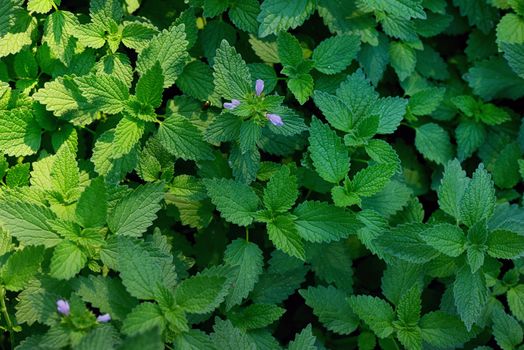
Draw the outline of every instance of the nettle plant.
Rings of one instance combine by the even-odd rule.
[[[521,206],[524,170],[524,131],[519,100],[524,97],[524,4],[517,0],[295,0],[90,0],[0,0],[0,307],[1,347],[17,349],[290,349],[523,349],[524,295],[524,211]]]

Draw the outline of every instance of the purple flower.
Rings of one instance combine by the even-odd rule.
[[[271,123],[276,126],[283,126],[284,124],[281,117],[280,116],[276,114],[271,114],[269,113],[265,115]]]
[[[240,101],[236,99],[232,99],[231,102],[227,102],[223,104],[224,108],[228,109],[230,110],[235,108],[240,105]]]
[[[257,79],[256,82],[255,87],[256,95],[259,96],[261,95],[264,89],[264,81],[260,79]]]
[[[63,315],[68,316],[70,312],[70,308],[69,303],[65,300],[61,299],[56,302],[58,312]]]
[[[110,315],[107,312],[106,314],[100,315],[98,316],[96,320],[101,323],[106,323],[110,321],[111,319]]]

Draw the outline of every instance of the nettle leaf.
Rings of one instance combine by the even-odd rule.
[[[231,290],[226,297],[226,305],[228,309],[235,305],[240,304],[248,295],[253,289],[258,280],[263,268],[263,259],[262,252],[256,244],[241,239],[237,239],[228,245],[224,254],[224,260],[227,265],[239,267],[236,271]]]
[[[177,305],[187,312],[199,314],[207,313],[215,309],[223,301],[227,291],[226,279],[222,277],[197,275],[181,282],[177,287],[175,291],[175,301]]]
[[[213,66],[214,72],[213,74],[215,87],[215,92],[219,95],[230,100],[243,98],[252,91],[251,82],[251,76],[248,67],[242,58],[230,44],[225,40],[223,40],[216,52],[215,58],[215,62]]]
[[[160,202],[164,199],[164,184],[161,182],[142,185],[126,193],[116,204],[108,216],[107,220],[109,228],[114,234],[126,236],[138,237],[144,233],[157,217],[157,213],[161,208]]]
[[[97,110],[110,114],[115,114],[121,112],[124,108],[129,96],[129,90],[126,84],[115,77],[108,75],[93,74],[77,78],[76,81],[82,94],[93,106]]]
[[[264,328],[278,320],[284,313],[285,309],[275,305],[269,304],[252,304],[244,308],[236,310],[227,315],[228,317],[235,326],[241,329],[247,329],[247,330]]]
[[[302,260],[305,260],[305,251],[304,244],[296,226],[293,217],[289,215],[279,215],[271,221],[267,223],[267,229],[269,238],[277,248],[290,255]]]
[[[313,53],[312,59],[314,63],[314,67],[319,71],[326,74],[334,74],[338,73],[346,68],[356,56],[360,48],[360,37],[353,35],[342,35],[340,36],[335,36],[322,41],[315,49]]]
[[[257,20],[261,23],[258,32],[259,37],[265,37],[271,34],[275,34],[283,30],[293,29],[300,25],[312,14],[315,9],[315,2],[311,0],[299,0],[295,3],[290,3],[284,0],[265,0],[261,6],[261,11],[257,18]]]
[[[357,328],[358,324],[358,319],[350,306],[347,302],[345,293],[331,286],[325,287],[320,286],[316,287],[311,287],[299,291],[302,297],[304,298],[307,305],[313,308],[313,313],[319,317],[320,322],[326,326],[326,328],[338,334],[349,334]]]
[[[395,314],[392,307],[385,301],[375,297],[363,295],[356,296],[350,296],[348,300],[351,307],[357,316],[364,321],[379,338],[386,338],[394,332],[393,323],[395,316]]]
[[[163,85],[165,89],[173,85],[177,78],[182,72],[188,58],[187,47],[188,43],[186,39],[185,26],[181,24],[176,26],[172,26],[169,30],[164,30],[149,41],[149,45],[142,50],[139,55],[137,61],[137,71],[143,75],[158,63],[162,69],[164,81]]]
[[[423,315],[419,323],[422,339],[429,344],[438,347],[452,347],[457,346],[468,341],[470,337],[468,332],[462,321],[455,316],[439,311],[436,311]]]
[[[504,230],[495,230],[489,233],[486,244],[487,246],[487,253],[491,256],[496,258],[509,259],[513,259],[522,256],[524,253],[524,236],[521,235],[515,232]]]
[[[457,226],[445,223],[441,223],[434,226],[425,231],[421,235],[425,242],[442,253],[452,257],[456,257],[462,254],[466,248],[466,237],[463,231]]]
[[[50,270],[50,275],[55,278],[60,279],[69,279],[75,276],[85,265],[87,261],[87,256],[77,245],[69,241],[64,240],[54,248],[53,255],[51,259]]]
[[[488,301],[488,291],[482,271],[478,271],[473,274],[468,266],[464,266],[457,272],[455,281],[453,286],[454,302],[461,319],[464,323],[468,331],[470,331],[473,324],[478,321]]]
[[[40,147],[41,139],[41,131],[31,110],[24,108],[19,108],[11,110],[0,110],[0,151],[8,155],[17,157],[31,155],[36,153]]]
[[[481,164],[474,173],[471,180],[464,192],[464,195],[460,203],[460,215],[461,219],[467,226],[471,226],[484,219],[488,219],[492,214],[494,209],[496,200],[494,187],[490,175]]]
[[[270,179],[264,191],[263,201],[266,208],[274,212],[284,212],[290,209],[294,204],[299,194],[297,180],[296,176],[291,175],[289,168],[284,166],[279,169]]]
[[[309,140],[310,144],[309,149],[315,168],[321,177],[327,181],[334,183],[338,183],[348,175],[350,164],[349,153],[341,138],[327,125],[314,118],[310,128],[310,135]]]
[[[158,61],[142,75],[138,81],[135,90],[136,96],[138,100],[144,104],[157,108],[161,105],[162,101],[162,94],[164,86],[164,80],[162,68]]]
[[[248,226],[253,220],[254,215],[259,205],[259,198],[249,186],[239,182],[229,179],[205,179],[204,183],[212,202],[217,208],[226,221],[242,226]]]
[[[453,147],[450,141],[449,135],[446,130],[437,124],[433,123],[427,123],[416,129],[415,145],[418,151],[422,153],[424,157],[439,164],[445,164],[452,159],[454,152]]]
[[[43,246],[28,246],[19,251],[14,252],[7,260],[0,270],[0,279],[7,290],[14,291],[19,291],[23,289],[27,286],[29,280],[37,273],[40,268],[40,265],[44,257],[44,251]]]

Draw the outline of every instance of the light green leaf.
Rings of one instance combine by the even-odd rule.
[[[524,337],[522,328],[518,321],[514,318],[503,311],[499,309],[493,312],[493,335],[497,343],[501,349],[506,350],[511,350],[517,348],[518,345],[522,343]]]
[[[85,265],[87,261],[87,256],[77,245],[69,241],[64,240],[54,248],[53,255],[51,259],[50,270],[50,275],[54,278],[68,280],[75,276]]]
[[[164,120],[160,125],[156,137],[160,143],[172,154],[177,157],[187,160],[210,160],[214,158],[209,145],[202,140],[202,136],[199,130],[186,118],[176,113],[173,113]]]
[[[162,208],[160,203],[164,197],[164,184],[160,182],[158,183],[150,183],[141,185],[125,194],[116,204],[108,216],[107,222],[110,229],[114,234],[119,235],[137,237],[141,236],[153,222],[157,217],[156,213]]]
[[[138,305],[128,314],[122,325],[122,333],[129,335],[140,335],[132,342],[129,345],[135,346],[136,342],[149,330],[153,330],[162,332],[166,326],[166,320],[158,304],[147,302]],[[134,350],[137,350],[147,348],[151,343],[148,342],[143,346]],[[127,346],[124,348],[128,349],[131,347]]]
[[[37,273],[40,268],[40,265],[44,258],[44,250],[42,246],[27,246],[22,249],[15,252],[11,255],[9,257],[0,270],[0,279],[7,290],[12,291],[19,291],[25,288],[31,278]]]
[[[459,346],[459,345],[468,341],[470,336],[463,323],[455,316],[447,314],[441,311],[435,311],[427,314],[422,317],[419,323],[423,340],[429,344],[441,348],[447,348]]]
[[[125,22],[122,31],[122,43],[127,47],[135,50],[138,52],[140,52],[148,46],[150,42],[158,32],[152,25],[135,21],[133,22]]]
[[[129,98],[129,93],[128,88],[125,83],[121,81],[116,77],[104,74],[93,74],[80,77],[75,80],[83,96],[98,110],[110,114],[116,114],[120,112],[124,109],[126,103]]]
[[[267,224],[267,229],[269,238],[277,248],[290,255],[302,260],[305,260],[305,253],[304,244],[298,232],[292,217],[288,214],[278,216]]]
[[[137,61],[137,71],[143,75],[153,67],[158,62],[162,68],[164,79],[163,87],[166,88],[172,86],[177,78],[182,72],[188,58],[187,47],[188,43],[186,39],[185,26],[182,24],[176,26],[172,26],[169,30],[164,30],[149,41],[149,45],[140,52]]]
[[[140,78],[136,86],[136,96],[139,101],[144,104],[157,108],[161,105],[162,101],[162,95],[164,83],[162,68],[157,60],[157,62],[147,70]]]
[[[299,333],[295,336],[294,340],[290,342],[288,346],[288,350],[318,350],[317,346],[315,345],[316,341],[316,337],[313,335],[312,330],[311,323]]]
[[[40,147],[41,137],[41,130],[35,119],[31,110],[23,108],[18,108],[11,110],[0,110],[0,151],[8,155],[16,157],[31,155],[36,153]]]
[[[117,159],[130,153],[140,141],[145,130],[146,124],[144,121],[125,114],[123,118],[117,124],[114,132],[114,136],[112,144],[112,158]]]
[[[481,164],[474,173],[464,193],[464,195],[460,203],[460,213],[461,221],[470,227],[476,223],[484,219],[488,219],[492,215],[496,202],[495,191],[491,177],[482,164]]]
[[[389,52],[391,64],[398,76],[401,81],[405,79],[411,75],[414,71],[416,66],[416,55],[414,49],[405,43],[399,42],[392,42],[389,47]]]
[[[289,1],[283,0],[265,0],[261,6],[261,11],[257,18],[260,23],[260,25],[258,33],[259,37],[265,37],[271,34],[275,34],[283,30],[293,29],[300,25],[312,14],[315,9],[316,2],[312,0],[298,0],[290,3]]]
[[[501,259],[514,259],[523,255],[524,253],[524,236],[514,232],[506,230],[495,230],[489,233],[487,241],[487,252],[490,256]]]

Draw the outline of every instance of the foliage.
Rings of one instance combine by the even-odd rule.
[[[517,0],[173,0],[0,0],[0,307],[1,347],[17,349],[200,349],[473,349],[523,349],[524,295],[524,210],[522,206],[524,167],[524,127],[520,102],[524,95],[524,2]]]

